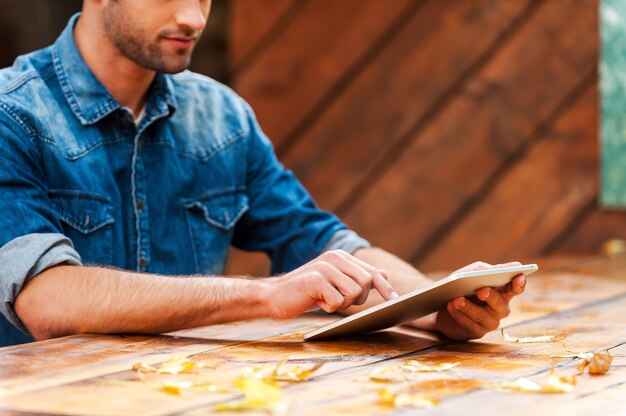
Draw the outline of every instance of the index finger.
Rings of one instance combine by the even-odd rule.
[[[374,277],[372,281],[372,286],[378,291],[385,301],[397,298],[399,296],[391,284],[381,275],[377,273]]]
[[[335,252],[344,258],[348,262],[356,265],[367,271],[372,277],[372,287],[378,291],[384,300],[396,299],[399,296],[391,284],[387,281],[388,277],[386,272],[346,252],[340,251]]]
[[[350,255],[352,261],[365,268],[370,271],[373,277],[372,282],[372,287],[378,291],[385,301],[397,298],[399,296],[393,287],[388,281],[388,276],[386,271],[375,267],[364,261],[354,256]]]

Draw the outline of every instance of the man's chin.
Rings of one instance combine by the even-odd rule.
[[[185,71],[189,66],[191,60],[187,60],[179,62],[172,62],[162,63],[151,69],[155,70],[162,73],[173,74],[179,73]]]
[[[166,68],[165,68],[161,70],[157,70],[158,72],[168,74],[175,74],[180,73],[184,71],[188,68],[188,65],[182,67]]]
[[[173,74],[181,72],[187,69],[190,63],[190,55],[183,56],[179,55],[169,56],[170,59],[163,59],[167,56],[163,54],[155,54],[141,54],[143,55],[135,54],[136,55],[127,54],[127,56],[137,64],[149,70],[162,73]]]
[[[162,72],[173,74],[185,71],[189,66],[191,62],[191,51],[185,51],[185,53],[180,53],[177,57],[167,64],[168,70]]]

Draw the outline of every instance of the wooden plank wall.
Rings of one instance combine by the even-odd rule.
[[[605,212],[597,206],[598,180],[598,0],[340,0],[230,0],[230,84],[254,107],[262,127],[274,142],[280,159],[300,178],[322,208],[337,212],[350,226],[374,244],[390,250],[425,271],[454,268],[477,259],[494,262],[560,253],[597,252],[604,241],[626,235],[626,216],[620,212]],[[229,269],[237,273],[264,274],[267,266],[262,257],[233,252]]]
[[[337,212],[349,225],[374,243],[394,252],[424,270],[450,269],[476,259],[494,262],[557,253],[597,252],[604,240],[626,237],[626,218],[622,212],[601,210],[596,203],[598,188],[597,110],[598,0],[215,0],[209,28],[195,55],[193,69],[228,82],[251,103],[286,166],[295,171],[321,207]],[[80,0],[64,0],[51,9],[45,0],[39,0],[32,11],[16,0],[0,0],[0,64],[9,65],[16,55],[52,42],[70,14],[80,7]],[[264,256],[234,252],[228,269],[233,273],[266,274],[268,265]],[[220,57],[228,14],[228,66]]]

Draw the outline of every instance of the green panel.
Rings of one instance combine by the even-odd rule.
[[[600,76],[601,106],[601,151],[602,163],[600,200],[603,206],[613,208],[626,208],[626,0],[602,0],[600,14],[601,41]]]

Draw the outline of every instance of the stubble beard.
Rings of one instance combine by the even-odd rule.
[[[174,53],[166,53],[158,46],[159,38],[150,41],[148,35],[141,31],[138,32],[136,26],[119,11],[114,8],[105,13],[104,20],[104,26],[106,33],[114,46],[125,57],[148,69],[159,72],[172,74],[181,72],[188,68],[191,58],[193,48],[185,49],[179,49]]]

